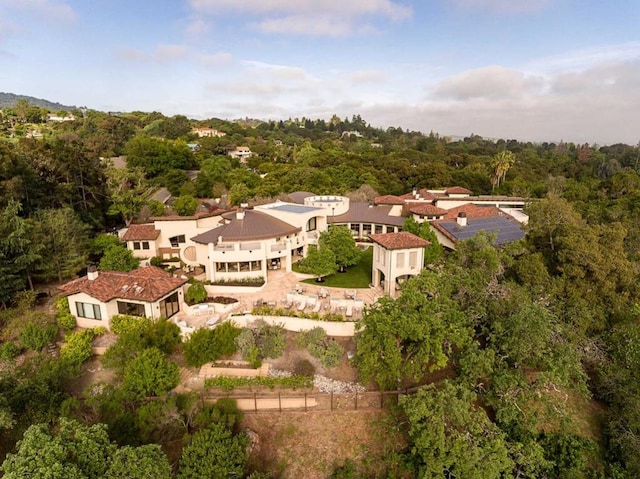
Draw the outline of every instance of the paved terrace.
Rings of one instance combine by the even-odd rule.
[[[287,303],[291,303],[292,293],[299,291],[295,302],[289,307],[308,313],[315,311],[320,313],[335,312],[341,312],[346,315],[350,315],[353,320],[361,318],[361,311],[355,311],[347,310],[345,304],[349,304],[351,309],[355,304],[362,303],[365,307],[375,303],[383,294],[383,287],[375,287],[355,289],[326,287],[323,283],[317,284],[302,283],[303,279],[312,277],[298,273],[276,270],[269,271],[267,284],[258,292],[244,293],[220,293],[220,296],[233,297],[239,301],[233,309],[233,313],[249,312],[258,305],[262,304],[277,307],[286,307]],[[178,321],[185,320],[188,325],[196,328],[209,326],[213,323],[226,318],[229,314],[189,315],[181,311],[174,320]],[[313,305],[313,300],[308,301],[304,309],[300,309],[299,300],[315,296],[319,306]],[[342,301],[342,309],[337,308],[337,302]]]

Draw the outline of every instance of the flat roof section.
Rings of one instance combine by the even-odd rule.
[[[434,223],[436,223],[459,241],[462,241],[473,237],[481,231],[485,231],[489,233],[497,233],[495,244],[504,244],[522,239],[525,235],[520,223],[502,216],[484,218],[468,219],[467,226],[459,226],[456,220],[450,221],[439,221]]]
[[[268,207],[268,210],[272,210],[285,212],[299,214],[303,214],[315,211],[321,211],[322,209],[320,208],[308,206],[293,204],[283,204],[279,205]]]

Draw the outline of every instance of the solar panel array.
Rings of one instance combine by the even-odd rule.
[[[319,208],[301,205],[287,204],[280,205],[274,206],[268,209],[279,211],[294,213],[299,214],[310,212],[321,209]]]
[[[502,244],[516,241],[524,237],[525,234],[519,223],[500,216],[484,218],[469,219],[466,226],[459,226],[456,221],[442,222],[439,224],[460,241],[474,237],[478,232],[483,231],[490,233],[497,233],[495,244]]]

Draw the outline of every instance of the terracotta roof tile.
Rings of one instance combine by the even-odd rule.
[[[386,195],[382,196],[379,196],[375,198],[374,199],[374,204],[379,205],[402,205],[404,202],[402,198],[394,195]]]
[[[391,250],[413,248],[423,248],[429,246],[431,243],[410,232],[400,232],[398,233],[374,234],[369,235],[369,238],[376,243],[378,243],[386,249]]]
[[[462,187],[456,186],[445,189],[446,190],[446,194],[464,194],[471,195],[472,191]]]
[[[441,216],[446,214],[447,210],[440,208],[429,203],[425,204],[420,204],[415,206],[411,206],[410,212],[418,215],[427,216]]]
[[[157,239],[160,234],[160,230],[155,229],[154,224],[131,224],[123,236],[122,239],[126,241],[149,240],[153,240]]]
[[[453,219],[457,218],[459,213],[464,212],[468,218],[483,218],[507,215],[495,206],[479,206],[472,203],[468,203],[445,211],[447,212],[444,219]]]
[[[59,287],[65,296],[77,293],[84,293],[103,302],[107,302],[116,298],[153,302],[169,294],[187,282],[187,279],[175,278],[161,269],[153,266],[136,269],[130,272],[100,271],[94,280],[90,280],[85,276],[69,282]]]

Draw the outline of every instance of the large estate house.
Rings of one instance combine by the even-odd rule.
[[[203,266],[208,281],[267,278],[269,270],[280,269],[290,271],[295,258],[306,256],[309,246],[317,244],[319,234],[331,226],[344,226],[349,228],[357,241],[374,242],[381,235],[401,232],[405,219],[410,215],[419,222],[428,221],[442,245],[454,250],[456,241],[472,236],[480,230],[487,230],[496,234],[498,243],[516,240],[524,235],[520,226],[527,217],[520,212],[527,199],[483,196],[473,196],[469,190],[455,187],[441,190],[417,190],[402,196],[385,195],[375,198],[373,202],[356,202],[339,195],[316,195],[311,192],[296,192],[288,195],[288,200],[251,207],[245,205],[237,210],[199,214],[187,217],[175,216],[153,217],[148,224],[132,224],[122,237],[137,258],[147,260],[156,256],[166,260],[179,261],[188,267]],[[514,209],[519,213],[517,218],[510,213]]]

